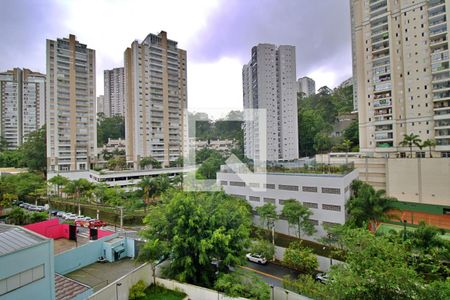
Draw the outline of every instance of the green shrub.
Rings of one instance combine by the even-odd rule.
[[[144,281],[142,280],[140,280],[130,288],[129,299],[130,300],[134,300],[145,297],[146,295],[145,291],[146,287],[146,285]]]

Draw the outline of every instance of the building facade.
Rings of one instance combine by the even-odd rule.
[[[270,173],[264,174],[260,173],[244,174],[237,173],[227,170],[223,165],[221,171],[217,173],[217,183],[222,186],[225,193],[244,199],[255,209],[267,203],[273,203],[279,215],[281,213],[285,200],[294,199],[300,202],[305,206],[311,209],[313,214],[309,220],[314,224],[317,231],[316,238],[327,234],[322,226],[327,225],[344,224],[346,220],[346,214],[345,205],[350,196],[350,185],[352,181],[358,177],[358,172],[354,171],[347,174],[306,174],[284,173]],[[286,234],[295,235],[295,230],[289,231],[287,221],[279,219],[276,225],[276,231]]]
[[[243,80],[243,105],[245,110],[252,109],[261,109],[266,111],[265,126],[260,118],[250,122],[247,115],[244,125],[244,148],[246,156],[253,159],[273,161],[297,159],[299,154],[298,150],[297,101],[296,64],[295,47],[287,45],[276,46],[271,44],[260,44],[252,48],[250,62],[243,66],[242,74]],[[261,134],[266,135],[266,141],[260,141]],[[262,150],[261,142],[265,143],[266,149]]]
[[[45,89],[46,75],[26,69],[15,68],[6,72],[0,73],[0,134],[6,141],[9,149],[14,149],[18,147],[25,141],[28,134],[38,129],[45,124]]]
[[[47,151],[48,171],[64,171],[85,170],[90,168],[91,164],[95,162],[97,145],[96,122],[96,102],[95,51],[78,42],[73,34],[66,38],[47,41]]]
[[[448,16],[449,0],[407,0],[403,1],[385,0],[380,1],[368,0],[351,0],[354,83],[356,104],[359,113],[360,135],[360,149],[364,152],[373,152],[377,154],[385,152],[408,152],[408,147],[399,146],[405,134],[417,134],[423,141],[429,139],[436,140],[435,150],[445,157],[450,156],[450,72],[448,56]]]
[[[105,104],[104,106],[105,99],[104,95],[100,95],[96,97],[98,98],[97,99],[96,114],[101,113],[105,114]]]
[[[141,158],[150,156],[168,166],[170,161],[174,161],[183,154],[183,129],[184,113],[187,106],[187,84],[186,51],[178,48],[176,41],[168,40],[166,32],[162,31],[157,35],[149,34],[142,43],[134,41],[130,48],[126,49],[124,56],[125,66],[125,121],[127,148],[127,161],[136,168]]]
[[[124,116],[124,86],[125,82],[124,73],[124,68],[123,67],[119,68],[115,68],[111,70],[104,70],[104,112],[107,117],[111,117],[117,115]]]
[[[314,80],[310,78],[305,76],[306,77],[299,78],[297,82],[298,84],[298,93],[302,93],[305,97],[308,97],[315,94],[316,92],[315,82]]]
[[[22,227],[2,224],[0,224],[0,299],[5,300],[28,299],[44,300],[56,298],[54,277],[55,277],[53,254],[54,249],[53,240],[44,237]]]

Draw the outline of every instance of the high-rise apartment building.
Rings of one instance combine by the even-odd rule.
[[[260,44],[252,48],[251,59],[248,64],[244,65],[242,73],[243,79],[243,103],[244,109],[266,109],[266,123],[265,128],[260,128],[260,122],[246,121],[244,125],[244,145],[245,155],[250,158],[264,160],[259,139],[261,130],[264,130],[267,140],[265,149],[268,161],[290,160],[298,158],[298,144],[297,99],[296,64],[295,47],[287,45],[276,46],[271,44]]]
[[[127,148],[127,162],[133,163],[136,169],[141,158],[150,156],[168,166],[170,161],[175,160],[182,155],[183,139],[183,125],[184,113],[187,106],[187,92],[186,51],[178,48],[176,41],[168,40],[166,32],[162,31],[157,35],[149,34],[143,42],[134,41],[130,48],[126,49],[124,56],[125,66],[125,120]]]
[[[66,38],[47,41],[47,158],[49,171],[64,171],[87,170],[96,159],[97,138],[96,131],[96,83],[95,70],[96,66],[95,55],[95,50],[88,49],[86,45],[77,41],[73,34]]]
[[[316,92],[315,82],[314,80],[310,78],[305,76],[306,77],[299,78],[297,82],[298,84],[298,93],[304,93],[302,94],[306,97],[308,97],[315,94]]]
[[[104,95],[100,95],[98,96],[97,97],[97,103],[96,110],[97,116],[100,112],[101,113],[105,114],[105,109],[104,111],[105,103],[105,99]]]
[[[14,149],[18,147],[25,141],[28,134],[38,129],[45,124],[45,87],[46,75],[31,71],[28,69],[15,68],[6,72],[0,73],[0,134],[8,144],[8,149]]]
[[[124,85],[125,81],[124,74],[124,68],[123,67],[119,68],[115,68],[111,70],[104,70],[104,112],[107,117],[118,115],[124,116]]]
[[[450,153],[450,77],[448,41],[449,0],[351,0],[354,83],[356,104],[359,113],[360,135],[360,150],[366,152],[397,152],[401,154],[409,151],[409,147],[400,147],[404,134],[416,134],[423,140],[434,139],[437,145],[434,149],[447,157]]]

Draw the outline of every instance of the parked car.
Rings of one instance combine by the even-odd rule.
[[[103,221],[94,219],[94,220],[89,221],[90,228],[91,227],[102,227],[107,225],[108,224]]]
[[[76,216],[76,214],[70,213],[65,213],[63,216],[64,219],[69,220],[75,220]]]
[[[247,260],[252,262],[264,265],[267,264],[267,259],[264,257],[258,254],[251,253],[247,253],[246,256]]]
[[[58,211],[56,214],[57,217],[64,217],[62,216],[66,213],[63,211]]]
[[[326,273],[317,273],[315,277],[315,280],[321,283],[326,284],[329,282],[329,275]]]

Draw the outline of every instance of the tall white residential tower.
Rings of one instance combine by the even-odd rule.
[[[38,129],[45,124],[45,87],[46,75],[31,71],[28,69],[15,68],[6,72],[0,73],[0,135],[6,140],[9,149],[14,149],[18,147],[25,141],[28,134]]]
[[[299,93],[303,93],[305,97],[308,97],[316,93],[315,81],[314,80],[310,78],[305,76],[306,77],[299,78],[297,82],[298,82],[298,91]]]
[[[103,109],[106,116],[111,117],[117,115],[124,116],[124,85],[125,81],[124,74],[124,68],[123,67],[119,68],[115,68],[111,70],[104,70],[104,105]]]
[[[253,159],[266,159],[260,156],[261,148],[259,141],[261,130],[265,131],[267,140],[266,145],[267,161],[291,160],[298,159],[298,147],[297,94],[295,46],[286,45],[276,46],[271,44],[260,44],[252,48],[251,59],[248,64],[244,65],[242,73],[243,81],[243,103],[244,109],[266,109],[266,128],[260,128],[257,122],[244,122],[244,148],[246,156]]]

